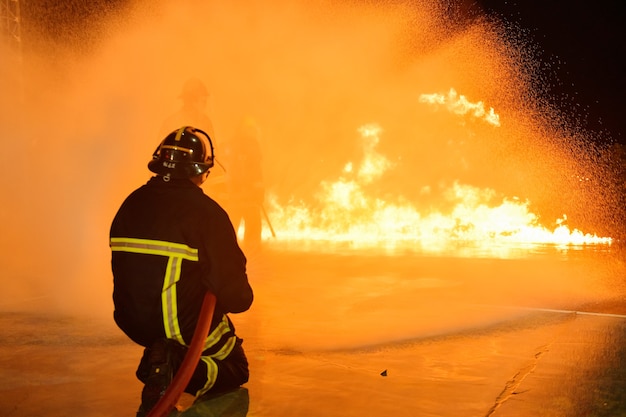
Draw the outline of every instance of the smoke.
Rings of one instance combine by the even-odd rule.
[[[2,185],[6,195],[1,209],[4,288],[0,308],[19,309],[40,305],[61,310],[109,313],[112,284],[109,270],[108,225],[124,197],[150,177],[145,165],[162,136],[162,122],[180,106],[178,95],[186,78],[197,77],[205,82],[211,94],[207,111],[214,122],[216,155],[243,118],[254,117],[261,127],[266,186],[280,202],[311,198],[325,179],[334,177],[360,148],[357,129],[372,122],[383,127],[386,136],[378,149],[394,164],[377,191],[433,205],[417,192],[426,186],[458,180],[554,204],[554,189],[564,189],[577,168],[553,131],[545,130],[529,73],[533,68],[519,43],[503,38],[501,29],[480,16],[444,7],[438,2],[301,2],[189,1],[134,2],[110,11],[103,20],[89,15],[53,40],[36,37],[50,35],[41,26],[34,29],[19,65],[14,51],[2,50],[1,74],[3,143],[8,154],[2,164]],[[479,101],[499,114],[502,127],[434,110],[418,101],[421,94],[446,94],[453,88],[473,103]]]

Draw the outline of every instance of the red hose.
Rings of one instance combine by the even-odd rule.
[[[148,414],[147,417],[166,417],[175,407],[177,402],[190,380],[200,358],[206,338],[210,329],[216,302],[215,296],[211,293],[207,292],[204,298],[199,318],[190,344],[187,352],[179,369],[164,394]]]

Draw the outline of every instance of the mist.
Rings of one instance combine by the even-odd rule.
[[[247,116],[255,119],[261,128],[266,191],[282,204],[297,201],[313,202],[321,181],[337,177],[346,163],[361,154],[358,127],[374,122],[383,128],[378,150],[395,165],[369,192],[388,199],[405,198],[424,208],[443,205],[437,190],[425,197],[423,187],[441,190],[458,180],[479,187],[490,187],[505,195],[529,199],[549,223],[567,211],[573,221],[590,228],[603,224],[601,191],[592,187],[579,191],[579,175],[603,175],[601,169],[589,164],[594,158],[577,156],[585,140],[580,132],[564,131],[550,123],[565,116],[544,108],[531,55],[521,38],[476,12],[448,6],[440,2],[245,2],[131,2],[98,22],[87,41],[75,32],[65,44],[38,39],[38,48],[24,48],[22,64],[16,63],[14,50],[2,50],[2,108],[3,144],[10,150],[2,165],[3,202],[0,212],[2,217],[3,285],[0,308],[11,310],[43,309],[76,313],[109,315],[112,309],[108,229],[115,212],[127,194],[147,181],[150,175],[146,165],[163,134],[163,121],[180,106],[179,94],[185,79],[198,76],[211,91],[207,111],[215,126],[214,149],[219,160],[221,146]],[[497,128],[472,115],[459,116],[419,103],[421,94],[447,94],[451,89],[498,112],[502,125]]]

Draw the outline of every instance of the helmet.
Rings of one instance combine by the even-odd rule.
[[[182,100],[191,99],[202,97],[207,97],[209,94],[207,88],[201,80],[197,78],[189,78],[184,84],[181,92],[179,96]]]
[[[214,159],[213,146],[209,135],[205,132],[199,129],[189,126],[184,126],[168,134],[154,152],[152,159],[148,164],[148,168],[154,173],[175,178],[190,178],[204,173],[214,166]]]

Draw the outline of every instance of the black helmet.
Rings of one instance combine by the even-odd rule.
[[[152,159],[148,164],[148,168],[154,173],[175,178],[190,178],[204,173],[214,165],[213,145],[208,134],[202,130],[189,126],[184,126],[169,134],[160,144],[154,153]]]

